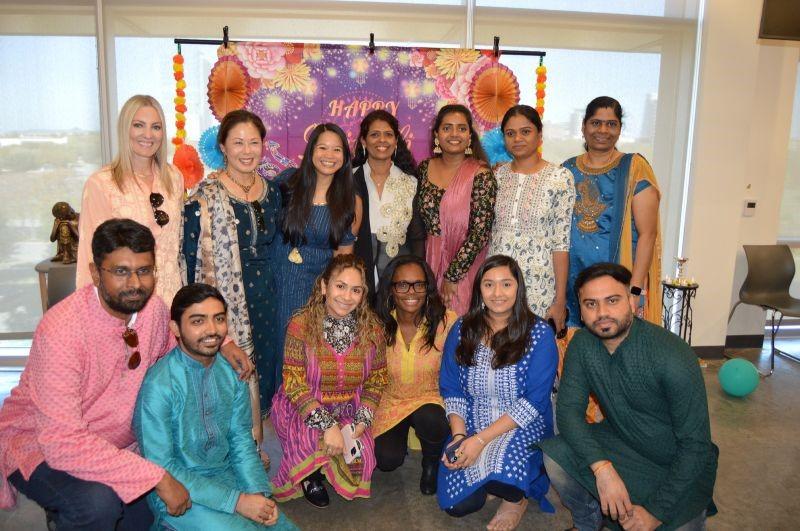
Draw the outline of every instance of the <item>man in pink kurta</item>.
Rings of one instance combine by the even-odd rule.
[[[100,226],[93,238],[93,251],[100,249],[100,261],[95,251],[94,285],[84,286],[46,313],[35,332],[28,362],[18,385],[6,400],[0,412],[0,508],[14,508],[16,486],[54,515],[59,529],[98,528],[98,522],[116,518],[122,528],[132,503],[144,504],[143,495],[158,485],[156,492],[163,497],[164,488],[179,494],[182,487],[159,466],[141,457],[137,450],[131,422],[138,392],[147,369],[176,344],[168,329],[169,313],[160,297],[151,297],[155,283],[152,233],[145,227],[130,220],[110,220]],[[109,499],[119,513],[94,522],[84,514],[79,518],[69,514],[73,507],[84,503],[88,494],[80,494],[90,481],[104,493],[100,497],[106,507]],[[60,491],[58,501],[45,500],[38,494],[47,487]],[[129,346],[122,337],[127,328],[135,331],[139,345]],[[57,489],[50,476],[54,474],[65,481]],[[150,517],[145,504],[138,510]],[[141,362],[133,363],[137,351]]]

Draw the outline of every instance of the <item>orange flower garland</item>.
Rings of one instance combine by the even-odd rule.
[[[176,134],[172,141],[174,145],[179,146],[184,143],[186,136],[185,126],[186,98],[185,92],[186,84],[184,77],[184,58],[179,51],[173,58],[173,75],[176,82],[176,96],[174,99],[176,115],[175,116]]]
[[[176,81],[176,95],[174,99],[176,133],[171,142],[177,147],[173,159],[173,165],[181,171],[183,177],[185,190],[192,188],[203,179],[204,169],[198,153],[194,147],[185,143],[186,137],[186,132],[185,128],[186,120],[185,114],[187,110],[185,89],[187,84],[184,78],[184,60],[179,48],[178,53],[173,56],[173,75]]]
[[[543,62],[543,57],[540,56],[539,65],[536,69],[537,78],[536,85],[536,109],[541,119],[543,119],[544,110],[544,102],[546,85],[547,75],[547,69]],[[541,144],[538,149],[538,150],[541,155],[542,149]]]

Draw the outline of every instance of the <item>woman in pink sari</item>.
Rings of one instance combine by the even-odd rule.
[[[443,106],[435,119],[432,131],[432,147],[433,157],[422,162],[418,170],[420,181],[418,199],[426,231],[426,258],[436,277],[437,284],[446,306],[463,315],[469,307],[472,284],[476,273],[486,256],[488,242],[493,222],[497,184],[472,123],[472,117],[468,109],[461,104]]]

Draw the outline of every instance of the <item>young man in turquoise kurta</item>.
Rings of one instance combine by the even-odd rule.
[[[150,368],[140,389],[134,419],[134,426],[142,455],[166,469],[188,489],[192,505],[182,516],[176,517],[169,514],[159,498],[151,495],[148,500],[155,516],[153,529],[196,530],[252,530],[269,528],[283,531],[298,529],[277,508],[275,502],[268,498],[272,489],[252,438],[252,417],[247,383],[240,380],[230,365],[217,361],[217,353],[227,333],[226,303],[217,289],[205,284],[196,283],[180,289],[172,301],[170,329],[180,344]]]
[[[679,529],[684,531],[705,529],[705,518],[717,512],[712,499],[719,451],[711,440],[705,385],[696,356],[684,340],[666,330],[633,316],[638,298],[630,294],[631,272],[619,264],[598,263],[585,269],[578,275],[575,285],[585,329],[578,332],[568,347],[557,403],[559,436],[539,443],[545,454],[545,466],[553,486],[572,515],[575,528],[581,531],[601,529],[604,514],[627,530]],[[584,417],[590,393],[596,395],[606,419],[598,424],[586,424]]]

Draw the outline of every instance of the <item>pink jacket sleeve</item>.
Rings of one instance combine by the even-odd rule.
[[[31,398],[35,406],[38,441],[48,465],[84,480],[100,482],[111,487],[126,504],[153,488],[163,476],[164,469],[127,449],[120,449],[99,435],[90,431],[82,416],[81,395],[83,364],[80,358],[81,347],[71,344],[68,335],[54,330],[42,333],[38,329],[31,349],[27,369],[31,374]],[[120,392],[119,401],[136,400],[135,394]]]

